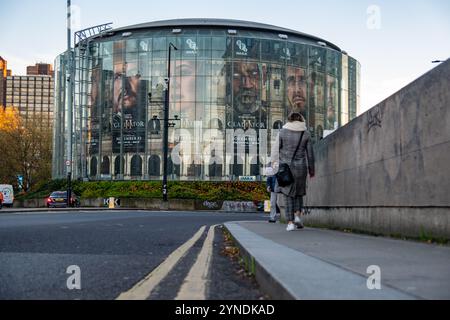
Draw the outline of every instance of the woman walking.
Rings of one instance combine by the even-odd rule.
[[[285,210],[288,223],[286,230],[291,231],[295,229],[294,224],[299,228],[304,228],[300,216],[303,205],[303,197],[306,193],[306,180],[308,172],[311,178],[314,177],[314,157],[310,135],[306,127],[305,120],[301,114],[294,112],[289,115],[288,121],[281,130],[272,151],[272,157],[275,161],[274,168],[276,172],[280,163],[287,163],[289,166],[295,181],[291,184],[283,187],[279,186],[277,191],[285,196],[286,204]]]

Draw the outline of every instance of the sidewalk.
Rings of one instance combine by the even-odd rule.
[[[242,254],[255,273],[255,277],[262,289],[274,299],[399,299],[403,300],[416,299],[450,299],[450,247],[402,240],[345,233],[336,231],[308,228],[287,232],[284,224],[270,224],[266,222],[231,222],[225,224],[240,248]],[[366,273],[368,267],[374,265],[379,266],[381,273],[381,289],[368,290],[367,281],[373,273]]]

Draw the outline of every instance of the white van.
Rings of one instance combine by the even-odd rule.
[[[13,205],[14,197],[13,186],[8,184],[0,184],[0,192],[4,193],[3,194],[3,205],[6,206],[12,207]]]

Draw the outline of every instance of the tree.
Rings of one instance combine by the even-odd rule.
[[[11,110],[4,110],[0,115],[0,180],[6,183],[13,184],[18,189],[17,175],[23,176],[23,188],[26,192],[36,183],[43,180],[48,180],[51,175],[52,147],[52,131],[50,127],[43,126],[43,122],[38,118],[23,120],[19,115],[17,111]]]

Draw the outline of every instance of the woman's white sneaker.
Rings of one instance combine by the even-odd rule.
[[[304,228],[304,226],[301,220],[298,216],[295,216],[295,218],[294,222],[298,229],[300,229]]]
[[[294,224],[293,223],[289,223],[286,228],[287,231],[291,231],[295,230]]]

